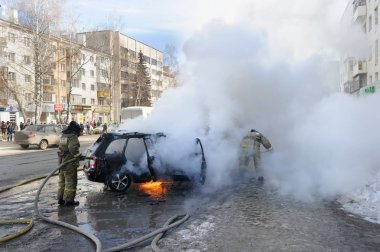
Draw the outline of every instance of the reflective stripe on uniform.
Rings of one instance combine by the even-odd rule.
[[[77,191],[75,190],[77,189],[69,189],[65,188],[64,191],[73,192]]]

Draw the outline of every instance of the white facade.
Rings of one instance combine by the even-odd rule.
[[[110,114],[112,104],[110,100],[110,86],[112,86],[112,80],[109,67],[110,59],[108,55],[61,38],[50,37],[44,42],[51,49],[47,58],[47,68],[42,78],[41,95],[41,115],[40,122],[47,123],[65,120],[67,116],[68,102],[71,83],[70,107],[69,120],[73,119],[79,122],[98,121],[108,123],[112,121]],[[34,122],[36,108],[34,96],[35,92],[35,78],[34,53],[31,34],[21,26],[5,20],[0,20],[0,72],[4,79],[0,80],[0,110],[3,118],[6,114],[13,119],[15,114],[19,118],[18,110],[24,109],[24,118],[16,119],[17,122],[21,120]],[[17,93],[17,97],[12,95],[8,87],[12,87]],[[106,82],[108,87],[104,87]]]
[[[341,62],[341,73],[340,77],[341,81],[341,90],[347,93],[355,94],[359,95],[379,92],[380,82],[379,78],[380,70],[379,47],[380,39],[379,0],[354,0],[353,2],[349,2],[344,15],[344,18],[351,18],[352,24],[358,26],[363,33],[367,38],[368,55],[365,55],[360,58],[349,55],[343,56]]]

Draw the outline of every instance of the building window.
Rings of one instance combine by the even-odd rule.
[[[93,62],[94,61],[94,57],[92,56],[90,56],[90,62]]]
[[[86,59],[86,58],[85,54],[82,54],[82,60],[85,61]]]
[[[108,74],[107,70],[102,69],[100,70],[101,72],[101,76],[105,78],[108,78]]]
[[[50,78],[44,78],[43,80],[43,84],[47,84],[46,85],[50,84]]]
[[[61,96],[61,103],[66,103],[66,97],[65,96]]]
[[[128,73],[129,72],[121,71],[121,79],[128,80]]]
[[[24,45],[28,47],[30,47],[31,43],[31,39],[32,38],[24,37]]]
[[[11,52],[10,52],[8,56],[9,57],[9,61],[14,62],[15,62],[15,53]]]
[[[95,105],[95,99],[92,98],[91,101],[91,105]]]
[[[369,85],[372,85],[372,76],[369,76]]]
[[[32,94],[30,93],[26,93],[25,96],[25,100],[29,102],[31,101],[31,98]]]
[[[90,70],[90,76],[93,77],[94,77],[94,70]]]
[[[100,105],[104,105],[104,99],[98,99],[98,104]]]
[[[55,94],[49,93],[44,93],[43,96],[43,101],[50,102],[55,102]]]
[[[26,73],[25,78],[25,82],[30,83],[31,81],[31,75],[27,75]]]
[[[73,85],[71,85],[75,88],[79,88],[79,80],[77,79],[73,79]]]
[[[71,102],[74,104],[82,104],[82,96],[80,95],[71,95]]]
[[[91,91],[95,91],[95,85],[93,83],[91,86]]]
[[[61,55],[65,55],[65,48],[60,48],[60,51]]]
[[[14,72],[8,72],[8,79],[12,81],[15,81],[16,79],[16,73]]]
[[[25,54],[24,59],[24,63],[28,65],[31,64],[31,60],[30,56],[26,56]]]
[[[149,64],[150,64],[150,58],[149,57],[144,55],[144,61]]]
[[[82,83],[82,90],[86,90],[86,84],[84,83]]]
[[[368,31],[371,31],[372,29],[372,18],[371,14],[368,18]]]
[[[378,81],[378,72],[376,72],[375,75],[375,81]]]
[[[61,80],[61,86],[63,89],[66,85],[65,80]]]
[[[65,72],[65,64],[61,64],[61,72]]]
[[[85,105],[86,103],[86,98],[82,98],[82,104]]]
[[[374,13],[375,25],[378,25],[378,7],[376,7],[374,11]]]
[[[14,33],[9,32],[8,35],[8,41],[14,43],[15,43],[15,39],[16,37]]]
[[[375,65],[379,64],[378,63],[378,55],[379,57],[378,53],[378,48],[379,50],[378,45],[379,47],[378,42],[378,40],[376,40],[375,43]]]
[[[86,72],[84,68],[81,69],[82,76],[85,76],[85,72]]]

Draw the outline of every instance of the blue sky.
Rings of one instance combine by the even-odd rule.
[[[226,24],[230,24],[253,27],[265,33],[268,39],[268,46],[278,47],[278,52],[292,53],[296,57],[303,57],[308,56],[319,50],[327,54],[330,49],[325,46],[332,43],[321,40],[321,38],[332,38],[331,34],[335,29],[347,4],[348,0],[290,0],[286,1],[280,0],[236,0],[232,1],[222,0],[101,0],[67,0],[65,13],[72,13],[72,16],[78,16],[83,31],[95,28],[104,28],[106,24],[114,22],[120,31],[159,50],[163,51],[166,43],[174,45],[181,51],[183,43],[196,32],[201,30],[207,24],[216,20],[223,20]]]

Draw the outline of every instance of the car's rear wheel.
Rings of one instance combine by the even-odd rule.
[[[119,172],[115,172],[109,176],[108,181],[108,185],[112,190],[120,192],[126,191],[129,187],[131,183],[131,176],[128,174],[127,173],[118,171]]]
[[[29,146],[30,145],[24,144],[19,145],[24,149],[27,149]]]
[[[45,140],[41,140],[39,144],[39,148],[43,150],[46,150],[48,146],[48,142]]]

